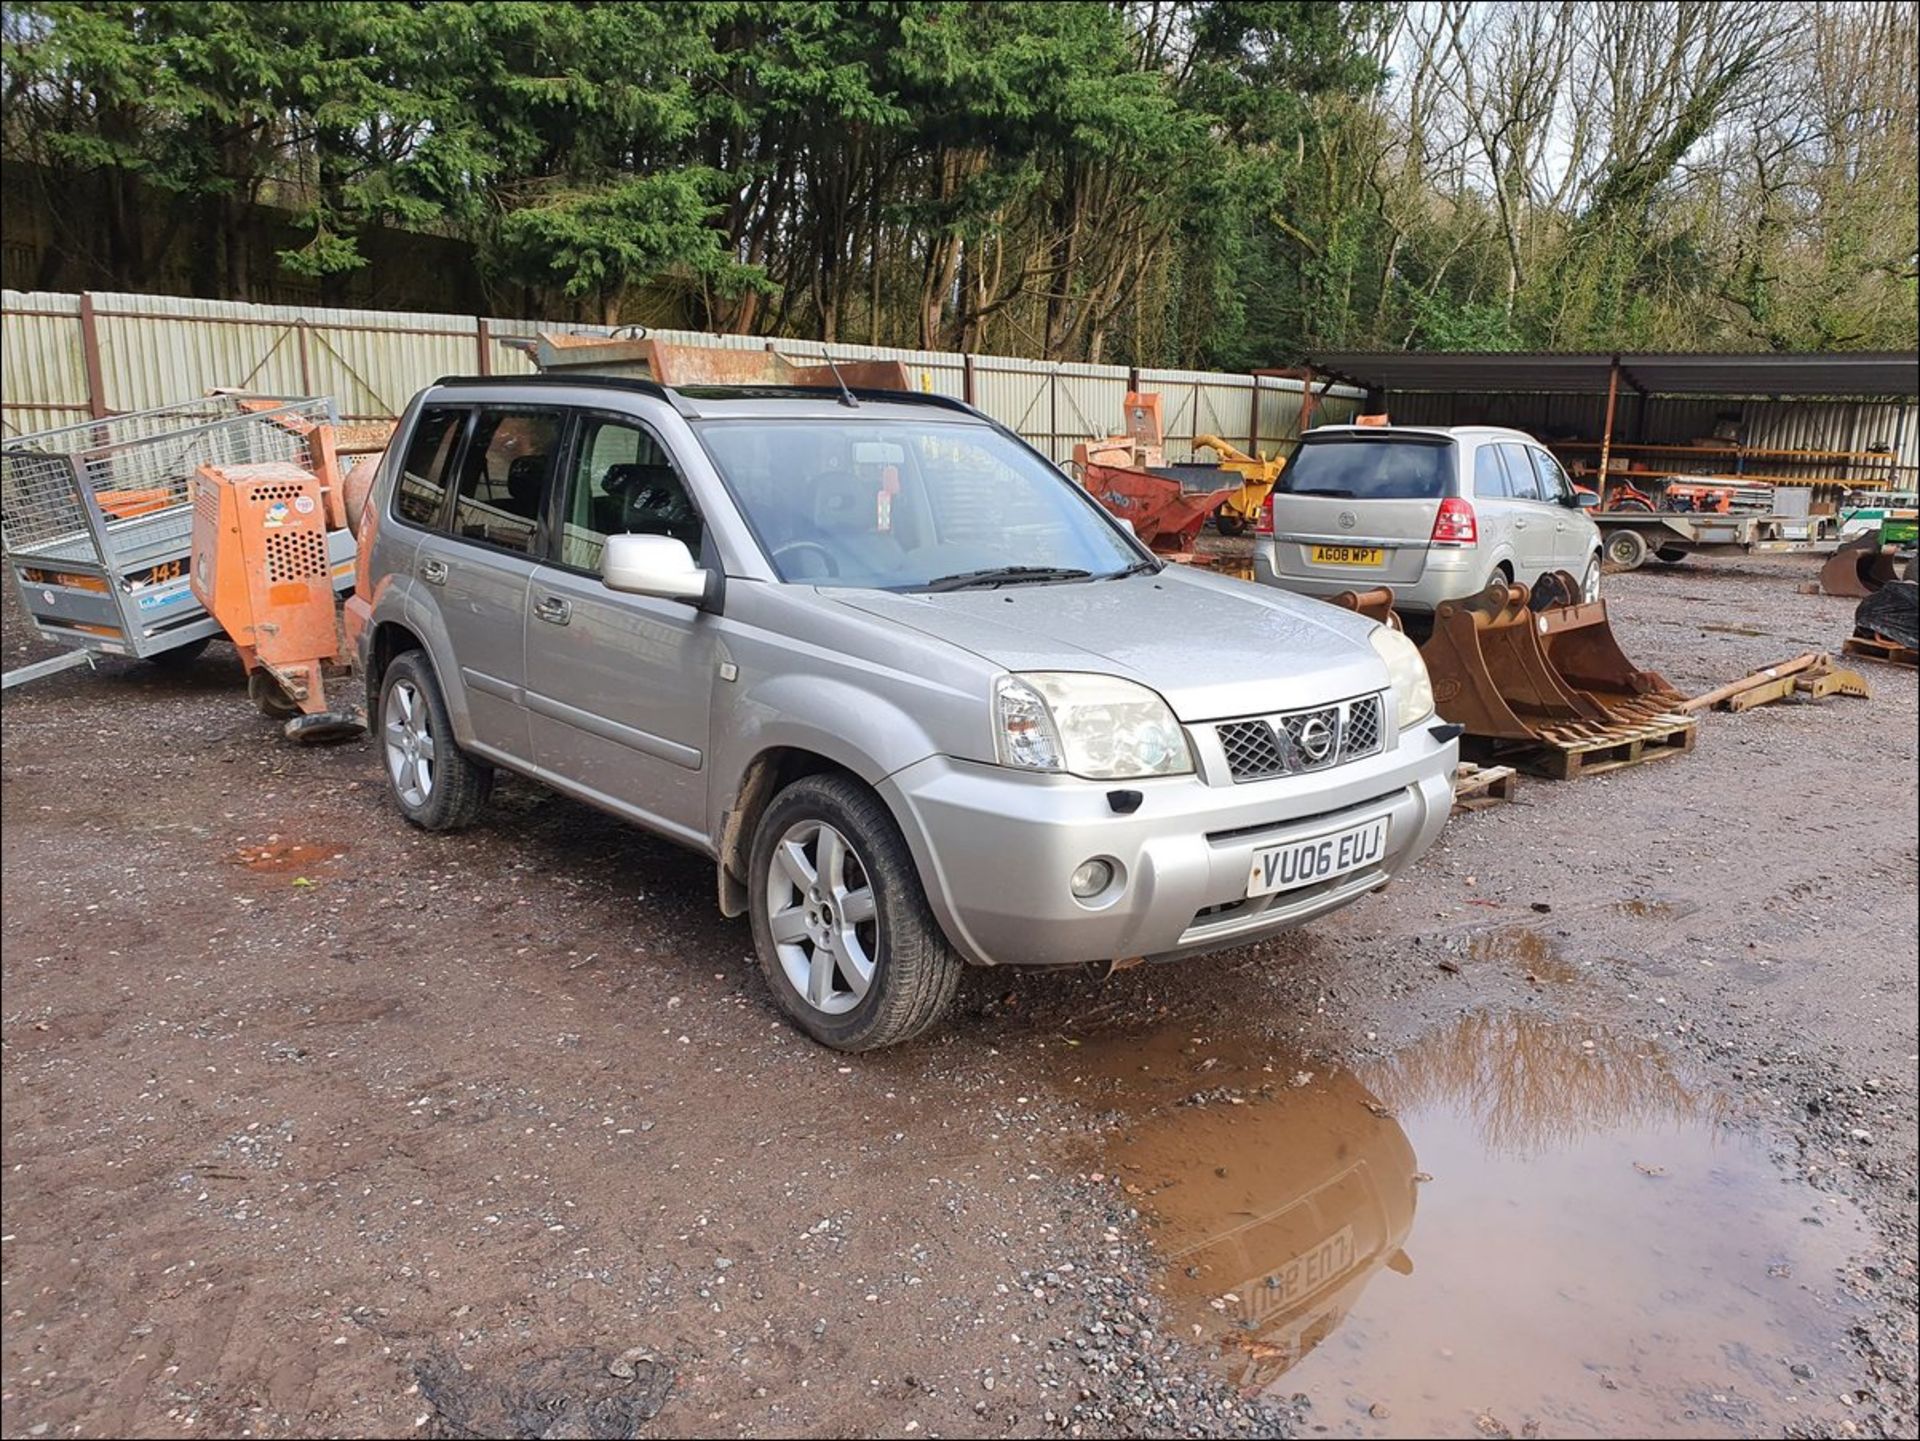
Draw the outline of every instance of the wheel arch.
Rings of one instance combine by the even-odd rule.
[[[748,907],[748,858],[759,819],[775,796],[800,779],[817,773],[843,776],[858,783],[879,797],[877,789],[853,767],[810,747],[794,744],[774,744],[761,749],[743,768],[739,784],[722,818],[716,865],[719,910],[727,918],[743,915]]]

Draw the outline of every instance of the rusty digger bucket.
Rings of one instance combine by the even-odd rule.
[[[1330,603],[1355,612],[1398,631],[1404,629],[1399,617],[1393,609],[1394,594],[1390,587],[1381,586],[1361,591],[1348,590],[1329,597]]]
[[[1547,663],[1562,683],[1617,720],[1648,720],[1671,715],[1684,697],[1657,672],[1637,668],[1625,654],[1611,628],[1604,600],[1583,600],[1577,580],[1567,571],[1554,571],[1542,576],[1532,592],[1534,628]]]
[[[1435,612],[1432,634],[1421,650],[1428,668],[1439,713],[1477,737],[1534,744],[1562,739],[1589,739],[1603,734],[1611,718],[1605,708],[1561,682],[1540,643],[1526,588],[1496,578],[1483,592],[1466,600],[1443,602]]]

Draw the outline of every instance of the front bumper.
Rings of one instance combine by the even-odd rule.
[[[1027,773],[935,756],[895,773],[879,787],[902,824],[936,916],[957,948],[975,964],[1066,965],[1137,958],[1171,959],[1250,941],[1302,924],[1383,885],[1432,846],[1450,811],[1458,741],[1436,735],[1437,718],[1430,718],[1380,754],[1320,772],[1241,784],[1209,785],[1197,775],[1112,783]],[[1342,829],[1382,816],[1388,817],[1387,845],[1377,864],[1306,887],[1250,899],[1245,895],[1253,854],[1264,847]],[[1069,891],[1069,876],[1084,862],[1098,856],[1116,864],[1121,882],[1094,903],[1081,903]],[[1117,814],[1108,798],[1114,791],[1137,791],[1143,800],[1132,814]]]
[[[1396,609],[1415,611],[1434,611],[1444,601],[1468,599],[1483,590],[1491,574],[1484,552],[1477,548],[1436,548],[1428,550],[1419,578],[1411,582],[1379,581],[1351,571],[1339,576],[1285,572],[1276,569],[1273,542],[1263,539],[1254,547],[1254,577],[1257,582],[1321,600],[1351,590],[1366,589],[1375,584],[1391,584]]]

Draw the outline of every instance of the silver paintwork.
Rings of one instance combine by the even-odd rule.
[[[911,595],[780,583],[686,419],[662,398],[590,383],[524,385],[505,379],[426,391],[400,423],[403,437],[424,403],[539,403],[622,414],[648,426],[672,456],[707,525],[706,561],[724,574],[724,600],[714,608],[610,590],[598,577],[493,552],[395,521],[389,504],[406,443],[390,445],[370,505],[359,591],[348,609],[348,635],[366,662],[380,626],[401,625],[421,641],[440,679],[455,738],[463,747],[717,858],[747,775],[772,750],[803,750],[841,766],[876,789],[903,831],[938,921],[961,953],[980,964],[1059,964],[1190,953],[1283,930],[1377,888],[1431,845],[1448,813],[1457,743],[1389,726],[1377,753],[1324,770],[1235,785],[1211,722],[1339,703],[1388,690],[1386,667],[1367,642],[1374,624],[1350,612],[1179,566],[1120,580]],[[995,765],[992,686],[1007,671],[1044,669],[1116,674],[1158,690],[1184,725],[1197,762],[1192,775],[1113,783],[1015,771]],[[1387,851],[1377,867],[1302,892],[1244,901],[1253,850],[1382,814],[1391,817]],[[759,396],[720,400],[699,396],[702,415],[774,415],[836,423],[848,413],[830,399]],[[1090,902],[1071,897],[1070,874],[1096,855],[1115,861],[1118,880]],[[867,400],[859,423],[924,421],[921,406]],[[1139,809],[1121,815],[1109,793],[1139,791]],[[421,574],[426,559],[445,563],[439,584]],[[565,625],[540,613],[566,601]],[[942,425],[967,418],[941,409]]]
[[[1439,500],[1364,500],[1290,495],[1277,489],[1273,500],[1274,534],[1259,536],[1253,549],[1256,582],[1307,596],[1328,597],[1347,590],[1391,585],[1398,609],[1432,612],[1444,601],[1464,599],[1483,591],[1503,564],[1518,583],[1530,586],[1546,570],[1566,570],[1585,583],[1588,560],[1599,553],[1599,531],[1584,511],[1552,502],[1482,494],[1475,485],[1482,448],[1513,445],[1552,458],[1545,448],[1521,431],[1499,427],[1465,426],[1449,428],[1394,427],[1402,433],[1448,437],[1454,451],[1454,477],[1446,493],[1472,502],[1479,531],[1478,544],[1468,547],[1429,545]],[[1387,563],[1380,567],[1326,566],[1307,559],[1314,543],[1381,547]],[[1329,426],[1316,429],[1316,437],[1355,431],[1373,440],[1382,434],[1379,429]],[[1597,579],[1588,598],[1598,597]]]

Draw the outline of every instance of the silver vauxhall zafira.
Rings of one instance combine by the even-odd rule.
[[[899,392],[661,386],[646,381],[541,376],[440,381],[409,406],[359,519],[360,571],[347,625],[365,672],[375,738],[396,805],[411,823],[438,831],[471,822],[505,767],[714,857],[723,912],[749,915],[759,960],[779,1005],[820,1043],[857,1051],[906,1040],[942,1015],[965,964],[1075,966],[1171,960],[1272,935],[1375,891],[1432,845],[1449,812],[1456,732],[1438,721],[1422,659],[1400,633],[1329,605],[1161,561],[1024,441],[959,401]]]

